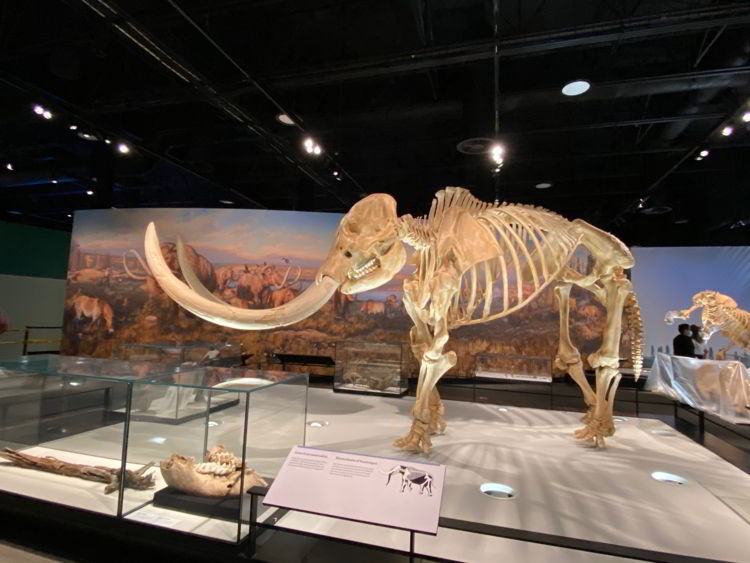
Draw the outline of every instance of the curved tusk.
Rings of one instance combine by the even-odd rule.
[[[224,304],[224,302],[209,291],[202,283],[195,273],[190,264],[182,237],[178,235],[176,244],[178,261],[180,269],[185,280],[192,290],[209,300]]]
[[[195,291],[175,276],[166,263],[162,254],[154,222],[147,226],[144,245],[148,264],[155,279],[164,292],[180,305],[200,318],[219,325],[237,329],[258,330],[274,328],[295,323],[309,316],[321,308],[330,298],[340,283],[324,275],[321,282],[310,286],[293,300],[277,308],[253,310],[234,307],[222,302],[209,299]]]

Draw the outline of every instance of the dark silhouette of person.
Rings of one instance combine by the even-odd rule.
[[[690,325],[691,337],[693,341],[694,349],[694,354],[693,354],[695,358],[704,359],[706,358],[706,348],[702,333],[701,332],[702,328],[696,325]]]
[[[690,325],[685,323],[678,326],[679,333],[673,340],[674,356],[694,357],[694,344],[691,335]]]

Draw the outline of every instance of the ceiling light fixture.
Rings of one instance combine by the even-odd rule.
[[[94,195],[94,191],[92,190],[88,190],[87,189],[86,194],[90,196]]]
[[[84,132],[78,132],[78,136],[83,139],[89,141],[93,141],[97,140],[97,139],[96,135],[90,133]]]
[[[110,143],[111,145],[111,140],[109,139],[105,139],[105,143],[109,145]]]
[[[122,142],[117,145],[117,149],[119,153],[124,154],[128,154],[132,151],[131,150],[128,144],[123,142]]]
[[[33,109],[34,113],[38,115],[42,115],[43,114],[45,110],[44,107],[38,104],[33,105]]]
[[[318,155],[322,154],[322,150],[320,146],[319,145],[315,145],[315,146],[313,149],[313,154]]]
[[[69,218],[72,218],[72,214],[68,213],[70,214],[67,214],[68,219]]]
[[[721,134],[724,136],[730,136],[733,132],[733,127],[731,126],[726,126],[721,130]]]
[[[229,200],[227,200],[223,199],[218,201],[221,203],[227,205],[233,205],[234,203],[233,201]]]
[[[52,119],[53,115],[51,111],[49,110],[44,110],[42,114],[43,117],[48,120]]]
[[[542,183],[537,183],[535,187],[538,189],[547,189],[551,187],[552,187],[553,184],[548,182],[540,182]]]
[[[285,125],[291,126],[295,125],[295,123],[289,115],[285,113],[280,113],[276,115],[276,120],[281,123]]]
[[[709,150],[705,149],[703,150],[701,150],[699,154],[700,157],[704,157],[704,158],[708,156],[709,154]]]
[[[74,124],[72,125],[70,125],[69,128],[70,130],[74,131],[78,129],[78,126]]]
[[[58,182],[58,180],[52,180],[51,183],[53,184],[57,184]]]
[[[695,159],[697,161],[702,161],[704,157],[702,156],[696,156]]]
[[[750,111],[749,111],[742,113],[741,120],[746,123],[749,122],[750,122]]]
[[[6,169],[13,172],[14,168],[12,163],[7,163],[6,165]]]
[[[319,155],[322,153],[322,149],[318,143],[310,137],[306,137],[303,143],[304,150],[309,154]]]
[[[576,96],[580,95],[584,93],[590,89],[590,83],[585,80],[575,80],[564,85],[562,89],[562,93],[567,96]]]
[[[504,158],[503,156],[505,152],[503,145],[496,143],[491,147],[490,152],[490,158],[496,165],[500,166],[504,163]]]

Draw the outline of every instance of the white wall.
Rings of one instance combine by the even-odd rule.
[[[28,325],[51,326],[62,326],[66,280],[34,277],[7,275],[0,275],[0,310],[9,315],[10,327],[22,329]],[[0,358],[7,358],[21,355],[22,344],[0,344]],[[31,338],[49,338],[60,339],[61,330],[38,330],[31,333]],[[0,335],[0,341],[22,340],[23,333],[10,332]],[[32,350],[59,350],[59,343],[41,344],[28,348]]]

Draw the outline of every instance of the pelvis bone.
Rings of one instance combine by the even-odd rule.
[[[206,453],[203,463],[196,464],[194,458],[175,454],[170,455],[169,459],[160,463],[161,474],[168,485],[180,491],[198,496],[211,497],[239,496],[243,486],[243,471],[242,460],[226,450],[223,446],[216,446]],[[244,486],[245,490],[255,486],[266,486],[269,484],[253,469],[244,469]]]

